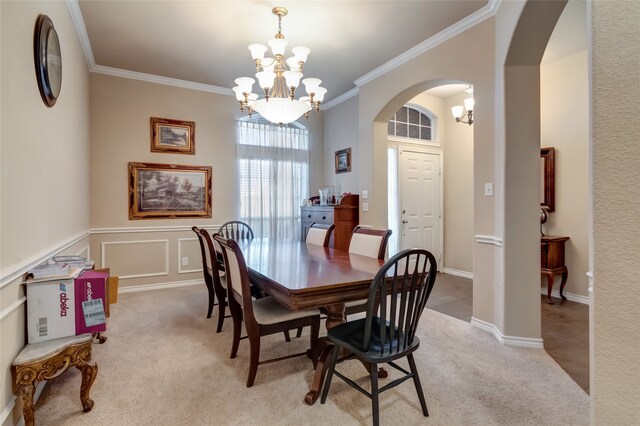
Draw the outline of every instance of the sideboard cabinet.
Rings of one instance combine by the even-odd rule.
[[[306,241],[306,236],[309,228],[314,222],[322,224],[334,224],[335,228],[331,239],[330,246],[336,249],[344,250],[348,250],[349,243],[353,229],[359,224],[359,195],[348,195],[343,197],[340,204],[336,205],[323,205],[301,206],[301,237],[302,241]]]

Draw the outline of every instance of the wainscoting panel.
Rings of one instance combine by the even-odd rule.
[[[160,239],[158,240],[114,241],[105,241],[101,243],[101,267],[109,267],[112,275],[119,276],[120,280],[135,278],[165,276],[169,274],[169,239]]]
[[[177,268],[178,274],[182,274],[198,272],[202,272],[202,263],[200,246],[197,237],[192,238],[178,238],[177,241],[178,252],[177,259]],[[187,264],[183,266],[183,260],[186,260]]]

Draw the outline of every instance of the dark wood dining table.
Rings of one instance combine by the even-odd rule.
[[[293,310],[312,308],[324,308],[327,313],[326,328],[329,329],[345,321],[345,302],[367,299],[372,280],[385,261],[320,246],[309,245],[297,240],[257,238],[252,240],[238,241],[246,261],[251,282],[284,305]],[[330,353],[332,346],[323,341],[323,347],[310,388],[304,399],[305,403],[311,405],[315,403],[320,394],[324,380],[327,358]]]

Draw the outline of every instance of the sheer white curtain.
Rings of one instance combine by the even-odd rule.
[[[308,134],[307,130],[252,122],[239,121],[237,127],[237,145],[240,197],[240,220],[247,222],[252,228],[257,236],[266,237],[296,239],[300,237],[300,226],[299,219],[301,202],[308,196],[308,173],[309,163]]]

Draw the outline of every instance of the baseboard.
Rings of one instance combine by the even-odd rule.
[[[505,336],[495,325],[472,317],[471,324],[475,327],[490,333],[501,343],[506,346],[528,348],[541,349],[544,347],[542,338],[526,338],[515,336]]]
[[[442,272],[447,274],[461,277],[466,278],[473,280],[473,273],[471,272],[463,271],[445,267]]]
[[[2,425],[11,414],[16,404],[17,398],[14,394],[11,399],[7,405],[0,414],[0,425]],[[35,407],[48,381],[44,379],[44,381],[38,383],[33,398],[33,403],[34,407]],[[25,422],[22,414],[16,424],[16,426],[25,426]]]
[[[164,283],[141,285],[122,287],[118,288],[118,294],[139,292],[173,288],[185,287],[204,284],[204,281],[196,279],[197,280],[180,281]]]
[[[583,304],[590,305],[590,296],[584,296],[571,293],[566,293],[566,292],[562,294],[567,298],[567,300]],[[551,296],[560,299],[561,297],[558,290],[552,290]],[[547,290],[546,286],[541,288],[540,294],[547,296]]]
[[[17,398],[14,394],[9,401],[8,403],[0,414],[0,425],[2,425],[11,414],[15,406]]]

